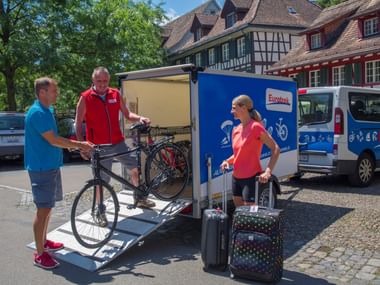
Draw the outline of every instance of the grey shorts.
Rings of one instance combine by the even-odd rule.
[[[62,184],[60,168],[55,170],[41,171],[43,172],[35,171],[28,171],[31,183],[32,188],[33,200],[37,208],[53,208],[56,201],[61,201],[63,198]]]
[[[133,152],[132,153],[121,156],[116,156],[112,159],[109,159],[101,161],[101,164],[105,167],[110,170],[112,170],[112,163],[113,159],[115,159],[119,161],[129,170],[136,168],[137,168],[137,159],[136,154],[137,153]],[[125,142],[123,142],[107,147],[104,148],[104,152],[101,153],[101,156],[109,154],[114,154],[127,151],[130,149],[126,144]],[[107,182],[108,184],[110,180],[110,176],[109,176],[103,172],[101,172],[101,178]]]

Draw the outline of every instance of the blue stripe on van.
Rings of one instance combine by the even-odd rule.
[[[324,151],[327,153],[333,153],[334,132],[320,131],[304,132],[300,131],[299,134],[299,144],[300,142],[299,149],[301,151],[311,150],[318,151]]]
[[[347,135],[348,149],[357,155],[359,155],[366,149],[371,150],[374,154],[378,161],[380,158],[380,126],[379,122],[359,121],[354,120],[351,114],[347,112],[347,116],[348,130]]]

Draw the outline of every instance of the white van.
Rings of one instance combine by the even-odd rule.
[[[333,87],[323,87],[303,88],[298,90],[299,98],[299,153],[298,166],[300,172],[326,173],[347,175],[349,181],[353,186],[366,187],[371,183],[374,173],[380,166],[380,89],[345,86],[337,86]]]

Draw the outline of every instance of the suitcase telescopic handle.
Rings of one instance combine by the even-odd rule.
[[[223,172],[223,189],[222,204],[222,208],[225,213],[227,213],[227,170],[226,168]]]
[[[272,176],[268,179],[269,187],[269,203],[268,207],[271,208],[272,208],[273,202],[273,176]],[[255,178],[255,202],[258,207],[259,205],[259,176],[258,174]]]

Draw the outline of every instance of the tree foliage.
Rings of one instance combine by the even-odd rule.
[[[325,8],[339,4],[348,0],[319,0],[317,1],[318,5],[319,5],[323,8]]]
[[[0,2],[0,74],[0,109],[16,110],[25,110],[33,101],[33,80],[40,76],[50,76],[58,80],[61,94],[57,103],[57,109],[61,112],[75,108],[79,93],[91,84],[91,74],[94,67],[99,66],[106,66],[112,74],[120,72],[162,65],[163,59],[163,53],[161,46],[160,30],[158,23],[162,22],[164,16],[162,8],[153,6],[151,1],[111,0],[46,0],[42,1],[20,0],[9,0]]]

